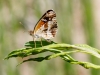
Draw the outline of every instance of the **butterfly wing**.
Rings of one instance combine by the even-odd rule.
[[[36,37],[47,39],[53,39],[51,38],[55,37],[57,31],[57,27],[56,14],[53,10],[48,10],[40,19],[37,23],[35,27],[34,28],[34,29],[31,34],[32,36],[33,34],[34,38],[38,38]]]

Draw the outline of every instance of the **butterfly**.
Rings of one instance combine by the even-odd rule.
[[[56,34],[58,28],[56,18],[56,12],[55,14],[54,10],[49,10],[45,12],[45,13],[39,20],[36,24],[33,30],[28,32],[30,33],[31,37],[32,36],[34,41],[38,38],[44,39],[48,41],[50,41],[50,39],[54,38]]]

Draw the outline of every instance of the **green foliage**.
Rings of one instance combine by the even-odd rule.
[[[22,57],[22,58],[32,55],[34,55],[46,52],[52,52],[53,54],[48,55],[44,57],[28,58],[30,59],[25,60],[20,63],[21,64],[25,62],[32,61],[36,61],[40,62],[44,60],[49,60],[53,58],[60,57],[67,62],[71,63],[72,64],[78,64],[82,66],[87,69],[90,68],[92,68],[99,69],[100,67],[99,65],[96,65],[89,62],[86,62],[78,61],[71,56],[70,54],[72,53],[81,52],[86,53],[92,55],[97,58],[100,58],[100,52],[99,50],[84,44],[76,45],[64,44],[66,43],[59,44],[52,41],[51,42],[43,41],[40,42],[40,41],[36,41],[36,49],[35,47],[35,43],[32,41],[30,41],[25,44],[26,48],[24,48],[13,51],[10,53],[9,54],[5,59],[8,59],[14,57]],[[41,42],[42,42],[42,45],[44,46],[41,46]]]

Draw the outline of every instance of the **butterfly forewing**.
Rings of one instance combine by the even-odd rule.
[[[33,36],[35,37],[33,38],[38,38],[36,37],[47,39],[48,40],[49,39],[53,39],[51,38],[55,37],[55,35],[57,31],[57,27],[56,14],[53,10],[48,10],[40,19],[37,23],[35,27],[34,26],[34,30],[29,33]]]

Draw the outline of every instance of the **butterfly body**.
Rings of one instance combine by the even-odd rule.
[[[56,14],[53,10],[48,10],[40,19],[35,26],[33,31],[30,31],[30,35],[34,38],[32,39],[42,38],[48,40],[53,39],[51,38],[55,37],[57,31],[57,27]]]

